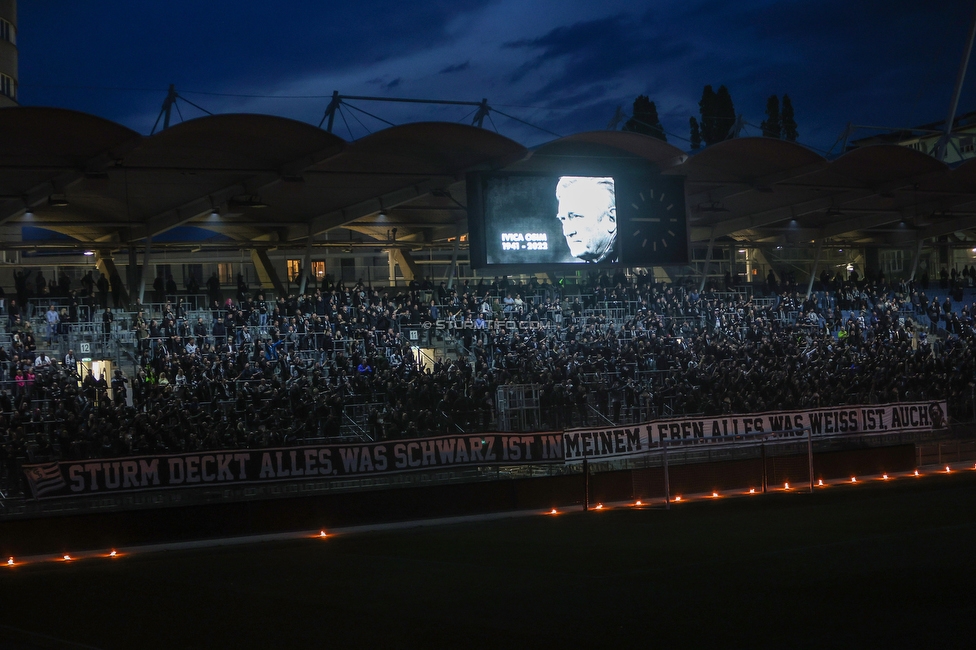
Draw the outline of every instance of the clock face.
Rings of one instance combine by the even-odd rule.
[[[684,263],[688,261],[687,223],[685,211],[683,179],[659,177],[654,182],[642,184],[628,192],[627,200],[628,214],[618,225],[618,229],[623,236],[623,262],[629,265],[663,265]]]
[[[662,215],[655,217],[635,217],[630,221],[637,226],[632,235],[635,240],[640,242],[640,248],[646,248],[650,246],[652,251],[657,252],[659,244],[665,250],[669,245],[676,246],[678,237],[677,228],[678,219],[673,212],[676,204],[672,201],[666,201],[666,192],[660,192],[657,199],[659,206],[652,206],[651,210]],[[643,192],[638,193],[642,205],[655,199],[654,190],[650,189],[647,193]],[[632,205],[638,213],[643,213],[649,211],[641,205]]]

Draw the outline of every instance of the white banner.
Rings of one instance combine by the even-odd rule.
[[[771,438],[776,439],[805,436],[808,427],[814,436],[855,435],[904,431],[941,429],[945,427],[946,401],[836,407],[802,411],[786,411],[699,418],[675,418],[659,420],[638,425],[568,430],[563,435],[564,458],[567,463],[581,462],[584,457],[591,460],[605,460],[642,454],[661,445],[662,439],[666,439],[669,447],[702,444],[748,442]]]

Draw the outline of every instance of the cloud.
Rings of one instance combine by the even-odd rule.
[[[958,2],[923,6],[915,0],[745,0],[467,0],[434,0],[410,5],[396,0],[365,0],[356,4],[308,6],[298,19],[293,11],[268,14],[266,2],[255,0],[172,1],[170,10],[162,13],[120,0],[104,0],[95,11],[81,3],[21,3],[19,12],[20,96],[25,104],[62,106],[95,113],[147,133],[158,113],[169,83],[211,112],[266,112],[318,124],[334,89],[349,95],[395,94],[400,97],[479,101],[483,98],[506,113],[561,134],[604,128],[619,103],[629,112],[635,96],[646,93],[656,104],[666,131],[685,137],[704,85],[728,85],[737,111],[758,125],[768,95],[789,93],[796,109],[802,141],[828,147],[848,122],[902,126],[942,119],[948,105],[972,9]],[[394,123],[431,119],[470,123],[472,107],[379,103],[368,110]],[[496,115],[495,121],[501,132],[530,146],[552,136]],[[960,112],[976,108],[975,66],[964,89]],[[343,137],[359,137],[357,123]],[[220,23],[220,38],[211,26]]]
[[[450,65],[440,70],[438,74],[449,74],[464,71],[469,69],[470,65],[470,61],[465,61],[464,63],[458,64]]]
[[[646,17],[622,13],[607,18],[577,22],[570,25],[558,27],[534,39],[525,39],[504,43],[505,48],[524,50],[534,54],[510,74],[509,79],[512,83],[518,83],[534,72],[546,79],[529,98],[534,101],[561,96],[562,92],[577,96],[588,84],[603,83],[645,68],[650,64],[657,66],[685,57],[692,51],[688,42],[670,37]]]

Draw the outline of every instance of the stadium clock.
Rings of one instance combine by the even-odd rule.
[[[640,216],[631,218],[631,223],[635,226],[632,236],[642,249],[658,252],[664,252],[669,248],[674,249],[685,246],[685,229],[683,216],[676,203],[668,200],[665,192],[659,192],[656,198],[653,188],[639,193],[641,205],[634,203],[632,206],[637,214],[644,215],[652,214],[656,216]]]

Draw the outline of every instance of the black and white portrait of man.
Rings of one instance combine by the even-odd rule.
[[[616,243],[617,227],[614,179],[609,177],[563,176],[558,179],[555,192],[558,204],[557,217],[561,224],[564,237],[572,255],[580,261],[590,263],[615,262],[617,257]]]

